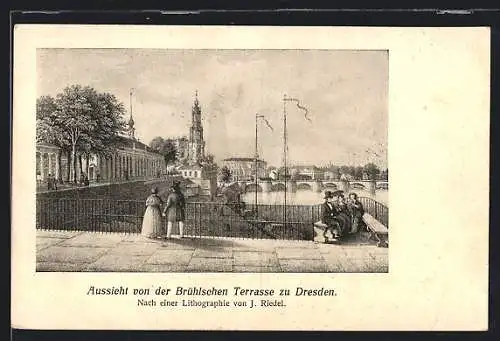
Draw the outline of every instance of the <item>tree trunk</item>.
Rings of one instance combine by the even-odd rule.
[[[68,150],[66,153],[67,154],[66,171],[65,181],[68,183],[70,182],[71,170],[71,151]]]
[[[63,151],[60,148],[57,155],[57,159],[56,164],[58,176],[56,180],[57,182],[61,184],[63,183],[62,176],[62,155]]]
[[[90,153],[86,153],[85,156],[86,162],[85,173],[88,178],[89,176],[89,165],[90,157]]]
[[[82,157],[82,156],[81,152],[78,156],[78,157],[79,173],[80,177],[82,176],[83,172]]]
[[[77,162],[76,147],[76,143],[73,143],[72,145],[72,149],[71,153],[72,155],[73,173],[72,179],[75,184],[77,183]]]

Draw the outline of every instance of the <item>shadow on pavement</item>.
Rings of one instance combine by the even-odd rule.
[[[361,231],[351,235],[345,235],[342,239],[337,240],[330,237],[328,241],[324,244],[329,244],[343,246],[341,245],[348,246],[352,246],[373,245],[377,245],[377,241],[370,237],[370,233],[368,232]]]
[[[228,239],[217,238],[199,237],[187,237],[180,239],[175,238],[169,239],[163,239],[162,241],[165,243],[171,243],[188,247],[192,247],[197,248],[209,250],[218,250],[222,248],[229,248],[236,247],[240,245],[236,241]]]

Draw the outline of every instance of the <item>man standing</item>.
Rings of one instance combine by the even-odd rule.
[[[169,239],[171,238],[172,228],[174,223],[178,223],[179,231],[179,237],[182,238],[184,237],[185,206],[185,198],[180,188],[180,184],[178,181],[174,181],[173,185],[167,199],[167,201],[162,215],[167,217],[167,229],[166,238]]]

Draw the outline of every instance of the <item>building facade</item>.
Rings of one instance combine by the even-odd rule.
[[[201,179],[203,176],[203,168],[196,164],[192,165],[190,165],[184,166],[178,169],[178,170],[183,178],[192,179]]]
[[[231,173],[231,181],[249,181],[253,179],[256,173],[258,178],[268,177],[268,174],[266,174],[267,164],[264,160],[257,159],[257,171],[255,170],[256,164],[255,158],[239,157],[233,157],[222,160],[221,167],[227,167]]]
[[[205,143],[203,133],[202,118],[201,116],[202,114],[197,95],[197,92],[196,92],[194,104],[192,110],[192,120],[189,134],[187,159],[187,164],[198,164],[205,154]]]
[[[76,174],[76,182],[85,174],[90,181],[114,182],[141,179],[146,179],[158,177],[167,172],[166,169],[165,161],[162,155],[153,151],[146,145],[135,138],[135,134],[134,121],[131,114],[128,124],[128,128],[126,136],[119,136],[117,145],[114,150],[108,155],[99,155],[95,154],[85,155],[78,155]],[[73,162],[71,162],[71,157],[68,151],[63,151],[59,147],[45,143],[37,143],[36,148],[36,178],[38,182],[44,182],[49,174],[58,179],[71,182],[75,181],[73,177]]]
[[[292,174],[292,176],[301,177],[301,175],[305,179],[318,180],[322,180],[324,177],[324,171],[313,165],[303,165],[299,166],[296,166],[290,167],[290,174]]]

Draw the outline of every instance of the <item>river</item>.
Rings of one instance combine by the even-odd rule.
[[[298,190],[294,193],[287,192],[287,204],[294,205],[305,205],[318,204],[323,202],[323,192],[318,193],[308,190]],[[283,204],[284,200],[284,191],[272,191],[274,192],[265,193],[259,192],[257,200],[259,204]],[[359,195],[357,196],[369,197],[387,206],[388,206],[388,190],[377,190],[373,197],[368,190],[351,190]],[[249,192],[242,195],[242,200],[248,204],[252,204],[255,203],[255,192]]]

